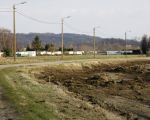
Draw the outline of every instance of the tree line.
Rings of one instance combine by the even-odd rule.
[[[55,50],[61,51],[61,47],[57,48],[55,46],[53,43],[47,44],[46,43],[44,47],[43,48],[42,43],[39,37],[40,36],[35,36],[34,40],[33,40],[31,45],[27,45],[27,49],[25,50],[29,51],[33,51],[33,50],[37,52],[43,50],[52,52],[57,51]],[[142,38],[141,43],[140,42],[141,49],[140,49],[143,55],[144,54],[150,54],[150,37],[149,37],[146,35],[145,34]],[[64,51],[73,51],[73,48],[64,48]]]
[[[61,51],[61,47],[57,48],[55,46],[53,43],[48,43],[43,46],[41,41],[39,37],[40,36],[35,36],[34,40],[32,42],[30,46],[28,43],[26,50],[27,51],[36,51],[36,54],[38,54],[38,51],[44,51],[42,50],[52,52],[57,51]],[[73,48],[64,48],[64,51],[73,51]]]
[[[146,35],[145,34],[142,38],[141,43],[141,50],[143,54],[145,54],[150,55],[150,37],[149,37]]]
[[[4,55],[7,56],[12,56],[13,46],[13,33],[10,32],[12,31],[4,28],[0,28],[0,51],[4,52]],[[43,44],[39,37],[40,36],[35,36],[35,37],[31,43],[32,44],[28,44],[26,48],[27,51],[44,51],[42,50],[47,51],[51,51],[49,52],[57,51],[61,51],[61,47],[59,47],[53,43],[49,43]],[[143,55],[144,54],[150,54],[150,37],[147,36],[149,35],[145,35],[142,37],[141,44],[140,42],[141,49],[140,49]],[[72,48],[64,48],[64,51],[71,51],[75,50],[71,47]],[[21,45],[19,44],[21,43],[17,42],[17,50],[20,50],[19,46]],[[83,48],[86,48],[86,43],[84,44],[82,44],[82,48],[83,46],[82,50],[84,50]],[[104,43],[106,44],[101,44],[107,46],[108,44]],[[115,45],[119,47],[119,45],[117,44]],[[87,49],[88,50],[89,50],[88,46]],[[102,49],[97,48],[100,50]],[[108,42],[107,40],[106,42]]]

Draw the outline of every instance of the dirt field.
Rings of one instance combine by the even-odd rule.
[[[150,118],[150,59],[145,59],[139,58],[129,59],[116,59],[98,60],[76,61],[65,62],[43,63],[28,65],[23,64],[21,65],[7,65],[1,66],[0,75],[0,96],[0,119],[5,120],[16,120],[19,116],[19,120],[149,120]]]
[[[83,64],[79,69],[74,69],[74,66],[67,66],[59,67],[46,67],[39,73],[34,73],[40,84],[46,84],[49,82],[51,82],[58,86],[66,88],[70,92],[72,93],[74,97],[89,103],[93,107],[90,109],[80,106],[74,112],[74,114],[78,115],[77,111],[80,110],[88,112],[92,116],[93,120],[102,120],[107,118],[117,120],[115,119],[140,120],[150,120],[150,61],[129,61],[131,62],[109,63],[98,63],[89,65]],[[109,116],[105,115],[100,117],[98,113],[99,107],[103,109],[103,111],[109,112],[112,114]],[[85,115],[83,115],[84,119],[90,119],[92,118]],[[61,112],[66,112],[68,108],[63,107],[63,111]],[[115,115],[113,119],[111,115]],[[60,104],[61,107],[61,101]],[[74,118],[77,119],[77,117]]]

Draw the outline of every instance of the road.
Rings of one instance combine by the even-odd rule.
[[[86,60],[72,60],[70,61],[62,61],[48,62],[44,62],[36,63],[22,64],[10,64],[4,65],[0,65],[0,69],[8,68],[11,67],[15,67],[28,66],[42,66],[54,64],[56,65],[64,63],[73,63],[73,62],[77,63],[85,61]],[[88,61],[87,59],[86,61]],[[94,61],[93,59],[92,61]]]
[[[32,63],[18,64],[14,64],[0,65],[0,69],[2,69],[12,67],[27,66],[36,66],[40,65],[39,66],[47,65],[56,64],[54,65],[65,63],[76,63],[87,62],[102,61],[102,62],[109,61],[111,64],[114,60],[114,62],[118,61],[117,62],[122,61],[126,62],[124,61],[135,61],[136,59],[136,61],[140,60],[141,61],[150,60],[150,58],[146,57],[148,58],[145,57],[143,58],[129,58],[123,59],[125,58],[115,59],[117,58],[111,59],[89,59],[75,60],[70,60],[64,61],[66,60],[58,61],[50,62],[46,62]]]

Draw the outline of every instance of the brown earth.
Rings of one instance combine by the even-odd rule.
[[[43,80],[47,82],[51,82],[59,86],[63,86],[73,93],[75,97],[90,103],[94,106],[102,107],[104,109],[120,116],[128,120],[149,120],[150,118],[150,61],[139,61],[133,62],[129,61],[131,62],[115,63],[109,63],[101,64],[99,63],[91,65],[84,65],[83,64],[82,69],[73,69],[71,65],[70,68],[63,68],[65,69],[54,67],[56,68],[49,67],[45,67],[43,71],[39,74],[39,73],[35,75],[39,80],[39,84],[43,82]]]

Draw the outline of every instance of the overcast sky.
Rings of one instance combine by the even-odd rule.
[[[133,31],[127,34],[129,38],[141,37],[144,33],[150,35],[150,0],[26,0],[28,4],[16,6],[18,11],[19,11],[25,15],[44,21],[55,23],[60,23],[62,17],[71,16],[71,18],[65,20],[64,32],[71,33],[77,33],[81,34],[83,33],[87,34],[92,35],[92,30],[94,26],[98,26],[102,27],[98,29],[96,31],[97,36],[106,37],[117,37],[124,38],[124,31]],[[17,26],[17,32],[21,33],[36,32],[45,33],[43,32],[59,33],[61,32],[61,28],[60,24],[45,24],[36,22],[26,18],[17,13],[16,12]],[[9,13],[5,12],[0,12],[0,27],[4,27],[12,30],[12,14],[10,11]],[[22,2],[22,0],[0,0],[0,11],[12,10],[12,4]]]

